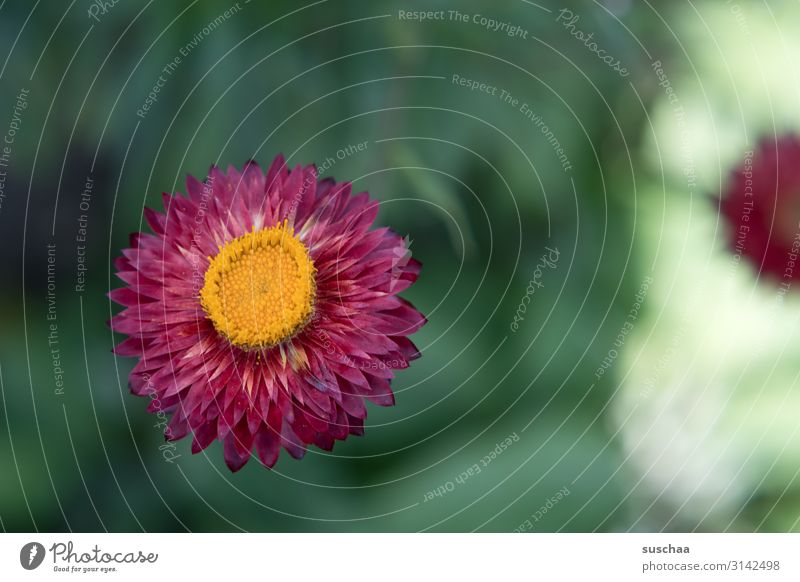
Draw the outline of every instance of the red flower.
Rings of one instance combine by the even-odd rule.
[[[730,184],[721,202],[721,210],[728,223],[731,240],[730,245],[736,256],[744,256],[749,259],[758,271],[772,278],[790,283],[800,277],[800,266],[795,268],[794,263],[800,250],[800,174],[800,136],[787,135],[776,139],[761,139],[756,150],[748,153],[743,164],[732,173]]]
[[[153,398],[148,410],[172,415],[165,433],[169,441],[193,434],[192,453],[200,452],[215,440],[223,440],[225,462],[235,472],[248,461],[253,449],[264,466],[273,467],[282,447],[299,459],[311,443],[329,451],[336,440],[363,433],[365,399],[385,407],[395,403],[389,380],[420,354],[408,337],[427,321],[411,304],[396,295],[415,282],[421,265],[411,258],[403,238],[386,228],[370,230],[379,206],[366,192],[351,196],[351,184],[318,179],[315,167],[288,169],[282,156],[277,157],[265,175],[255,163],[248,163],[241,173],[230,166],[226,174],[213,166],[205,183],[187,178],[188,197],[164,194],[165,215],[146,208],[144,216],[155,234],[133,233],[130,246],[116,262],[117,275],[128,285],[110,292],[111,299],[127,307],[109,322],[114,331],[130,336],[115,348],[116,354],[140,358],[129,377],[132,393]]]

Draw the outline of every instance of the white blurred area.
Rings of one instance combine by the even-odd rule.
[[[654,278],[643,317],[638,321],[616,366],[620,385],[614,401],[613,421],[627,456],[626,468],[633,480],[634,529],[799,531],[800,511],[800,282],[784,295],[774,280],[757,280],[755,270],[745,256],[739,262],[727,245],[727,225],[717,214],[715,198],[725,186],[731,169],[743,163],[744,155],[762,137],[800,129],[800,3],[746,3],[708,2],[663,14],[686,52],[676,51],[662,65],[677,98],[671,104],[662,91],[651,112],[653,127],[645,137],[652,176],[641,179],[652,186],[639,194],[636,227],[642,270]]]

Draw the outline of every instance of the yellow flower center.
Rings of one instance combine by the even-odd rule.
[[[212,259],[204,278],[204,285],[200,292],[201,305],[216,329],[234,345],[250,350],[271,347],[291,337],[308,322],[313,310],[316,289],[315,280],[315,267],[306,247],[294,234],[285,220],[282,224],[245,234],[225,244]]]

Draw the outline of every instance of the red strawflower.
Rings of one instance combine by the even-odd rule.
[[[230,166],[226,174],[214,166],[205,182],[187,177],[188,196],[163,194],[165,214],[145,209],[145,218],[155,234],[134,233],[130,245],[116,261],[117,274],[128,286],[110,291],[110,298],[126,307],[109,322],[113,330],[130,336],[114,348],[117,354],[141,358],[129,375],[132,393],[151,397],[150,412],[165,412],[171,416],[165,435],[171,441],[193,433],[192,452],[197,454],[216,439],[224,442],[224,458],[230,470],[237,471],[248,461],[254,448],[263,465],[273,467],[282,446],[293,456],[301,459],[310,443],[329,451],[336,440],[363,433],[366,400],[387,407],[395,402],[389,383],[395,369],[405,368],[420,354],[408,337],[427,321],[411,304],[396,295],[415,282],[421,264],[412,258],[403,238],[386,228],[370,230],[379,206],[366,192],[351,196],[351,184],[318,179],[315,167],[288,169],[282,156],[277,157],[265,175],[256,163],[248,163],[241,173]]]
[[[762,139],[754,151],[748,153],[743,164],[733,171],[728,188],[721,201],[721,211],[727,222],[731,240],[730,245],[736,256],[744,256],[749,259],[759,273],[789,283],[800,277],[800,267],[794,268],[794,262],[800,249],[800,172],[800,136],[786,135],[778,138]]]

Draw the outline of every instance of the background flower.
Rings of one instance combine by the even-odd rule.
[[[614,420],[629,459],[628,470],[638,477],[630,493],[635,528],[677,530],[797,530],[800,442],[793,417],[800,402],[797,387],[797,354],[800,299],[794,286],[792,242],[798,229],[797,194],[797,115],[797,38],[775,26],[777,20],[796,18],[796,8],[706,3],[696,14],[676,13],[675,34],[694,35],[715,23],[713,49],[691,45],[686,60],[675,56],[664,64],[674,98],[661,100],[653,109],[653,124],[644,130],[649,171],[637,207],[639,263],[657,281],[647,299],[648,307],[630,337],[620,361],[620,389],[614,400]]]
[[[729,185],[723,192],[720,206],[727,223],[725,227],[728,233],[731,252],[736,256],[742,256],[749,260],[750,266],[755,272],[789,288],[794,281],[800,277],[800,269],[795,269],[794,262],[800,249],[800,160],[800,137],[793,134],[762,138],[753,150],[746,152],[744,162],[732,171]]]

